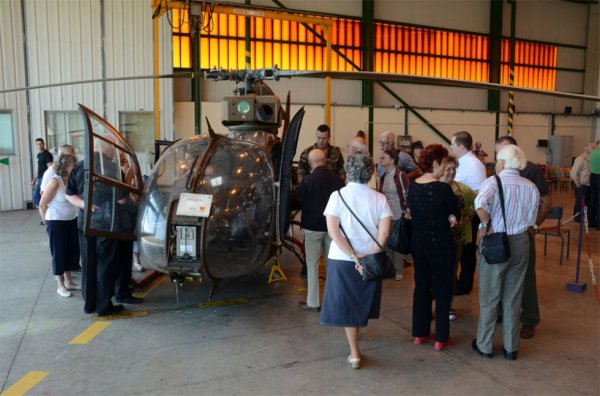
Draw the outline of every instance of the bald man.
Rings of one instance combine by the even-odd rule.
[[[379,142],[380,142],[381,154],[387,150],[393,150],[398,152],[399,158],[397,165],[398,169],[405,172],[408,175],[411,182],[423,174],[416,164],[412,156],[404,151],[400,150],[395,147],[396,135],[391,131],[385,131],[380,135]],[[378,163],[377,172],[380,177],[385,174],[385,168]]]
[[[298,306],[301,310],[316,312],[320,311],[319,277],[319,268],[321,252],[326,259],[332,239],[328,236],[326,221],[323,213],[328,202],[330,195],[344,186],[344,182],[340,176],[327,165],[327,157],[325,151],[317,148],[312,150],[308,153],[308,162],[312,172],[305,176],[295,191],[297,200],[302,206],[301,224],[304,230],[304,242],[307,271],[307,301],[301,301]]]

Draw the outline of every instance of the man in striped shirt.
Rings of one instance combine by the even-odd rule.
[[[535,327],[540,323],[540,314],[537,294],[536,277],[536,260],[535,237],[535,231],[532,227],[529,231],[530,245],[531,245],[525,282],[522,301],[521,322],[522,326],[520,334],[521,338],[528,339],[533,337],[535,333]],[[552,206],[551,194],[546,181],[545,176],[538,166],[528,160],[525,168],[518,173],[523,177],[534,183],[538,190],[540,197],[539,208],[535,224],[535,228],[543,222]],[[504,147],[511,144],[517,146],[517,142],[510,134],[497,139],[495,149],[497,154]]]
[[[504,357],[508,360],[516,360],[519,346],[519,319],[525,277],[527,270],[530,247],[529,228],[535,224],[539,202],[539,192],[533,183],[519,175],[519,171],[525,168],[527,161],[522,150],[514,145],[509,145],[498,151],[496,171],[501,181],[503,192],[505,211],[503,216],[498,184],[495,176],[483,181],[475,201],[475,207],[481,222],[483,235],[498,232],[507,232],[510,245],[510,256],[505,263],[489,264],[482,253],[479,254],[479,292],[480,314],[478,324],[477,338],[472,341],[472,348],[483,357],[492,357],[492,350],[494,329],[500,306],[503,312],[502,330],[504,345]]]

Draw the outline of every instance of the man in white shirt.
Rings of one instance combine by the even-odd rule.
[[[580,212],[582,198],[585,197],[585,202],[589,203],[590,187],[590,176],[591,174],[589,162],[589,155],[595,147],[595,143],[587,143],[584,147],[584,151],[575,160],[570,172],[570,177],[573,181],[575,185],[575,195],[576,197],[574,211],[574,216]],[[578,216],[575,221],[579,221],[580,217]]]
[[[473,138],[467,131],[461,131],[456,133],[452,136],[450,148],[452,152],[458,159],[458,164],[454,181],[466,184],[477,194],[482,183],[486,178],[486,171],[484,166],[480,160],[472,153]],[[458,279],[456,280],[454,294],[457,295],[464,295],[469,294],[472,289],[476,263],[476,240],[478,227],[480,222],[476,214],[471,221],[472,227],[472,243],[466,244],[463,248],[460,263],[461,270]]]

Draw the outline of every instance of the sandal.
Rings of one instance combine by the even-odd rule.
[[[361,365],[361,357],[356,358],[351,355],[349,355],[347,360],[350,365],[352,369],[360,369]]]
[[[75,282],[74,281],[71,283],[65,283],[65,286],[67,290],[81,290],[81,286]]]

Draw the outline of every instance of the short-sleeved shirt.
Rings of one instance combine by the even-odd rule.
[[[53,157],[51,153],[47,150],[38,153],[37,156],[38,167],[37,170],[37,177],[41,179],[48,168],[48,163],[52,163],[53,161]]]
[[[44,172],[40,186],[40,190],[43,192],[51,179],[56,175],[55,171],[54,171],[53,167],[50,167]]]
[[[84,161],[82,160],[77,163],[77,164],[71,173],[68,180],[65,192],[65,195],[74,195],[78,196],[82,199],[84,199],[85,182]],[[83,218],[84,214],[81,208],[78,215],[78,226],[80,230],[83,230]]]
[[[344,159],[340,150],[338,147],[329,145],[326,151],[327,163],[328,166],[341,177],[345,176]],[[310,166],[308,162],[308,156],[310,152],[314,149],[318,148],[316,144],[307,148],[302,152],[299,160],[298,167],[298,174],[303,176],[310,173]]]
[[[373,237],[377,238],[378,232],[378,225],[380,220],[387,217],[392,218],[393,214],[385,196],[382,194],[372,189],[366,184],[362,184],[353,182],[349,182],[346,186],[337,192],[332,193],[323,214],[338,217],[339,221],[351,243],[354,249],[358,253],[367,253],[376,242],[373,239],[365,230],[352,214],[339,196],[339,192],[352,210],[361,220]],[[339,260],[351,261],[351,258],[344,253],[333,240],[330,246],[328,258]]]
[[[501,232],[505,231],[509,235],[517,235],[527,230],[527,228],[534,225],[536,219],[539,206],[539,194],[538,190],[534,184],[514,170],[502,170],[498,176],[501,180],[505,205],[506,227],[502,212],[498,186],[495,175],[489,178],[482,183],[479,193],[475,199],[475,208],[484,210],[489,214],[492,227],[495,232]]]
[[[537,188],[540,196],[541,197],[551,194],[550,193],[548,186],[543,173],[539,167],[533,163],[529,161],[527,161],[526,167],[518,173],[523,177],[534,183]]]
[[[589,159],[590,168],[590,172],[594,174],[600,174],[600,147],[596,147],[590,154]]]
[[[455,181],[464,183],[468,186],[476,193],[479,189],[481,184],[486,178],[486,171],[484,166],[480,160],[471,152],[469,151],[458,159],[458,166],[456,172]]]

